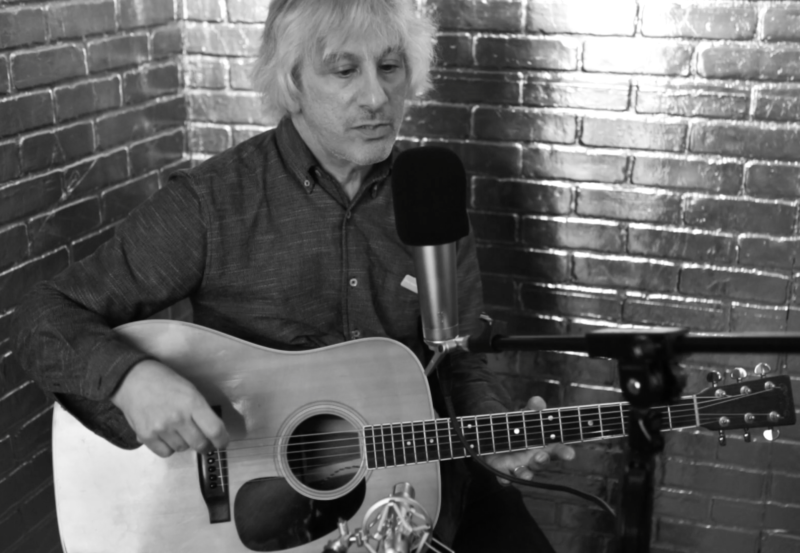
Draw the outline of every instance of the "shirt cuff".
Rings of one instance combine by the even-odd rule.
[[[110,399],[129,370],[138,363],[153,358],[116,338],[111,338],[103,341],[93,349],[87,369],[87,375],[80,394],[89,399],[97,401]]]

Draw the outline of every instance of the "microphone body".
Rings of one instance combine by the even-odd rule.
[[[425,342],[429,344],[439,344],[457,338],[459,329],[457,287],[457,271],[455,242],[449,244],[426,246],[413,246],[414,263],[417,269],[417,284],[420,300],[423,336]]]

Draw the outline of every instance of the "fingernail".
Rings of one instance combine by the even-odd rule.
[[[534,458],[536,462],[543,463],[547,462],[549,458],[549,456],[544,452],[539,452],[537,453],[536,453]]]

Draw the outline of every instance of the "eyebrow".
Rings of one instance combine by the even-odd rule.
[[[324,57],[322,60],[322,64],[327,66],[334,65],[339,62],[346,61],[356,63],[362,60],[361,56],[351,52],[332,52]],[[388,55],[397,53],[398,54],[402,53],[402,48],[399,46],[389,46],[375,58],[380,59]]]

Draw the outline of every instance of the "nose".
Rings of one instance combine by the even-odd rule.
[[[386,84],[381,79],[376,69],[364,72],[364,77],[360,91],[359,101],[361,106],[371,110],[378,109],[388,101],[388,95],[385,88]]]

